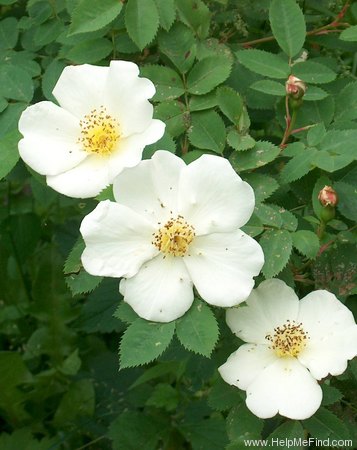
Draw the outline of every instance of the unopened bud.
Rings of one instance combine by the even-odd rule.
[[[338,201],[338,196],[336,192],[333,188],[329,186],[326,186],[319,192],[318,199],[323,207],[331,206],[334,207],[337,205]]]
[[[304,95],[306,91],[307,87],[305,83],[303,81],[296,77],[292,75],[291,74],[285,84],[286,92],[290,98],[295,99],[301,99]]]

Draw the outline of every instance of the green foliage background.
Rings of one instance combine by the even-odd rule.
[[[119,297],[117,280],[89,276],[82,269],[79,258],[84,245],[78,238],[80,220],[95,207],[97,200],[82,201],[61,196],[46,186],[44,179],[19,162],[17,120],[27,105],[45,99],[54,100],[51,92],[63,68],[69,64],[108,64],[109,59],[128,59],[140,65],[142,75],[152,79],[156,85],[155,116],[168,124],[162,140],[144,150],[147,159],[160,147],[179,154],[188,163],[206,152],[226,156],[241,176],[254,187],[257,202],[255,212],[244,230],[261,242],[267,260],[258,281],[278,275],[302,296],[314,289],[329,289],[357,315],[357,143],[357,4],[352,2],[344,11],[342,1],[246,0],[0,0],[0,258],[0,411],[2,430],[0,445],[1,450],[107,449],[122,450],[152,449],[237,450],[245,448],[244,439],[314,437],[320,439],[352,439],[357,447],[357,363],[353,360],[344,375],[323,381],[324,404],[312,418],[302,422],[279,418],[263,421],[250,414],[244,403],[245,394],[223,383],[216,369],[240,343],[228,330],[222,310],[209,308],[197,299],[189,312],[175,323],[153,324],[140,319]],[[308,88],[294,127],[306,129],[290,136],[288,146],[279,147],[285,130],[285,81],[291,73],[308,83]],[[340,199],[335,218],[322,230],[317,194],[324,185],[333,185]],[[309,53],[307,62],[295,62],[304,48]],[[110,189],[100,194],[99,199],[111,197]]]

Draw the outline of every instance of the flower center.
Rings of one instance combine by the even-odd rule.
[[[153,244],[163,253],[166,255],[179,256],[183,257],[186,253],[190,244],[193,240],[195,236],[194,228],[185,221],[182,216],[178,215],[177,218],[172,218],[154,234]]]
[[[274,335],[267,334],[266,339],[272,343],[270,348],[273,349],[278,357],[290,356],[297,357],[306,346],[306,342],[308,338],[308,333],[303,330],[302,323],[298,324],[294,321],[287,320],[287,322],[283,326],[274,328]]]
[[[78,142],[87,152],[105,156],[110,154],[115,148],[117,143],[121,136],[119,124],[117,120],[108,114],[105,108],[102,105],[99,110],[95,109],[88,114],[80,121],[81,135],[78,140]]]

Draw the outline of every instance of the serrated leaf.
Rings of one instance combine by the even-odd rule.
[[[323,170],[329,172],[333,172],[341,169],[345,167],[351,163],[355,158],[353,155],[343,154],[343,155],[332,153],[325,151],[318,151],[315,156],[313,160],[313,164]]]
[[[299,421],[291,420],[282,424],[278,427],[268,436],[267,441],[271,443],[269,445],[273,447],[274,443],[282,441],[286,445],[279,445],[279,450],[289,450],[289,448],[296,450],[304,449],[298,443],[303,441],[306,437],[304,431],[304,430]],[[294,443],[294,445],[290,445],[290,443]]]
[[[11,49],[15,47],[18,39],[19,30],[18,27],[18,23],[15,17],[8,17],[0,21],[0,49]]]
[[[287,230],[290,231],[295,231],[297,228],[298,222],[296,217],[293,213],[289,211],[284,208],[277,205],[271,205],[271,207],[277,211],[280,215],[282,220],[282,228]]]
[[[295,142],[287,145],[283,150],[283,156],[287,156],[292,157],[296,156],[304,152],[306,147],[304,143],[300,142]]]
[[[236,53],[238,60],[243,66],[254,72],[267,77],[281,79],[287,79],[290,72],[290,68],[287,62],[282,59],[278,55],[261,50],[255,49],[251,49],[247,50],[241,50]]]
[[[7,99],[11,99],[21,101],[28,103],[32,100],[34,92],[34,87],[32,79],[28,72],[22,68],[6,64],[2,64],[0,67],[0,96]]]
[[[254,237],[260,234],[264,231],[264,227],[262,222],[253,212],[253,214],[247,223],[247,224],[242,227],[242,231],[249,235],[249,236]]]
[[[192,28],[200,39],[205,39],[208,35],[210,25],[211,13],[207,5],[201,0],[176,0],[176,6],[178,10],[181,21]]]
[[[256,143],[256,141],[249,135],[242,135],[238,130],[234,129],[230,130],[230,131],[227,136],[227,143],[233,148],[238,151],[244,151],[254,147]]]
[[[225,429],[225,421],[221,415],[218,414],[214,417],[200,419],[199,417],[195,418],[190,418],[179,425],[179,431],[183,434],[186,440],[192,445],[192,449],[199,450],[216,450],[226,448],[227,440]]]
[[[303,13],[295,0],[272,0],[269,10],[269,18],[273,34],[282,50],[290,57],[294,57],[301,49],[304,43],[306,35],[306,27]]]
[[[115,199],[113,189],[113,185],[109,185],[101,191],[100,192],[95,198],[96,200],[100,202],[101,201],[109,200],[113,202],[115,202]]]
[[[238,172],[246,170],[254,169],[265,165],[272,161],[280,154],[280,148],[271,143],[266,141],[257,141],[254,147],[248,150],[239,153],[235,152],[230,156],[230,160],[233,166]]]
[[[20,133],[16,129],[6,135],[0,139],[0,149],[1,147],[0,156],[0,180],[8,175],[9,173],[14,167],[19,159],[18,144],[21,137]]]
[[[125,22],[128,33],[131,39],[136,43],[140,50],[143,50],[145,46],[153,40],[157,32],[159,25],[159,14],[154,0],[128,0],[125,11]]]
[[[329,152],[333,155],[334,154],[347,155],[353,158],[357,158],[357,148],[355,145],[357,138],[357,132],[356,128],[351,130],[328,130],[322,140],[318,146],[319,149]]]
[[[300,230],[295,232],[292,236],[293,240],[293,246],[301,253],[310,259],[312,259],[316,257],[318,253],[320,247],[320,243],[318,238],[316,234],[311,231],[307,230]]]
[[[172,411],[176,409],[178,405],[179,401],[179,394],[177,390],[168,383],[160,383],[155,386],[151,395],[146,402],[146,405],[150,406],[154,406],[158,408],[163,408],[167,411]]]
[[[191,118],[191,126],[188,133],[188,136],[191,143],[198,148],[207,150],[211,150],[217,153],[222,153],[225,145],[226,133],[224,123],[220,116],[214,111],[210,110],[200,112],[192,113]]]
[[[155,0],[155,2],[157,6],[159,16],[160,26],[166,30],[167,31],[169,31],[175,20],[176,13],[176,9],[175,5],[174,0]]]
[[[325,99],[329,94],[326,91],[319,87],[310,85],[307,90],[304,96],[304,100],[307,101],[317,101]]]
[[[66,52],[64,56],[69,60],[78,64],[95,63],[105,58],[112,52],[113,48],[112,42],[105,38],[100,38],[98,39],[93,39],[84,41],[79,43],[75,45]]]
[[[145,147],[144,151],[143,152],[142,159],[147,159],[151,158],[154,153],[158,150],[164,149],[172,153],[175,153],[176,147],[175,141],[174,141],[172,137],[168,132],[166,129],[165,132],[163,136],[160,140],[155,143]]]
[[[283,168],[280,175],[282,183],[289,183],[293,181],[297,180],[301,178],[309,172],[315,167],[314,160],[315,157],[318,152],[315,148],[308,148],[303,152],[292,158]]]
[[[209,358],[218,340],[219,335],[219,331],[216,319],[208,305],[197,300],[195,300],[189,311],[182,317],[176,321],[176,335],[183,346],[187,349],[207,357]]]
[[[292,249],[292,238],[290,233],[286,230],[267,230],[262,236],[260,240],[260,245],[262,246],[265,257],[265,262],[262,271],[266,279],[272,278],[282,271],[287,264],[289,260]]]
[[[81,269],[78,273],[72,273],[65,278],[66,284],[70,288],[72,295],[76,295],[91,292],[100,284],[104,277],[89,275],[85,270]]]
[[[356,42],[357,40],[357,25],[353,25],[355,26],[350,26],[350,27],[342,31],[342,32],[339,37],[341,40],[351,42]]]
[[[339,93],[336,99],[336,107],[335,118],[341,121],[346,120],[353,120],[357,118],[357,81],[350,83],[343,88]]]
[[[343,398],[343,395],[341,391],[336,388],[325,383],[321,385],[323,392],[322,406],[332,405]]]
[[[339,200],[337,206],[340,213],[347,218],[354,221],[357,221],[357,182],[353,185],[340,181],[335,183],[334,184],[334,188],[338,195]]]
[[[138,316],[128,303],[122,301],[117,308],[114,313],[113,316],[118,319],[125,323],[129,324],[133,323],[137,318],[138,320]]]
[[[162,53],[166,55],[174,64],[181,73],[186,73],[192,66],[194,62],[196,54],[196,42],[194,34],[188,27],[181,23],[175,23],[169,32],[161,31],[158,36],[159,47]]]
[[[55,59],[53,59],[46,69],[42,77],[42,91],[47,100],[56,101],[52,93],[54,87],[58,80],[61,73],[66,66],[65,62]]]
[[[176,101],[171,101],[169,102],[163,102],[156,106],[154,114],[154,117],[161,120],[165,122],[166,126],[166,130],[170,136],[175,137],[181,134],[188,128],[189,124],[190,117],[188,112],[185,106],[182,102]]]
[[[207,401],[208,405],[213,409],[219,411],[225,411],[243,402],[242,393],[240,390],[233,386],[232,386],[225,382],[220,378],[214,384],[208,396]]]
[[[175,322],[163,323],[157,323],[151,322],[138,318],[128,327],[123,336],[120,345],[120,364],[121,368],[132,367],[149,363],[161,355],[171,342],[175,328]]]
[[[67,274],[74,273],[78,273],[82,267],[81,258],[81,256],[85,248],[85,244],[82,238],[80,237],[76,242],[66,260],[64,267],[64,273]]]
[[[337,74],[333,70],[326,66],[322,64],[315,62],[311,60],[306,61],[294,64],[292,69],[293,75],[303,80],[304,82],[309,83],[317,84],[328,83],[332,81],[336,78]]]
[[[217,86],[225,81],[229,76],[232,66],[232,62],[230,58],[222,55],[218,56],[211,56],[203,59],[197,62],[189,73],[187,79],[187,88],[189,93],[196,95],[202,95],[207,93],[214,89]]]
[[[262,92],[269,95],[280,96],[285,96],[286,94],[285,86],[282,84],[278,82],[271,80],[260,80],[250,85],[250,88],[259,92]]]
[[[239,119],[242,113],[243,109],[243,101],[239,94],[233,89],[227,86],[217,88],[217,94],[218,105],[221,110],[230,121],[235,124],[239,124]]]
[[[325,439],[338,439],[345,440],[350,438],[348,429],[343,421],[326,408],[322,407],[309,419],[303,421],[305,428],[310,432],[312,436],[318,439],[324,440]]]
[[[314,146],[320,143],[324,137],[326,133],[326,129],[324,124],[323,123],[319,123],[314,126],[308,130],[307,137],[307,141],[309,146]]]
[[[254,211],[256,216],[258,217],[263,224],[273,227],[277,228],[281,228],[282,224],[282,218],[279,211],[272,207],[272,206],[264,204],[256,204]]]
[[[216,95],[216,91],[212,91],[209,93],[204,95],[196,96],[191,96],[189,106],[189,108],[191,112],[204,110],[207,109],[211,109],[217,106],[218,100]]]
[[[99,2],[96,0],[80,0],[75,7],[71,15],[71,24],[69,28],[69,36],[81,33],[93,32],[102,28],[114,20],[119,14],[123,6],[122,2],[115,0],[102,0]]]
[[[254,191],[256,203],[261,203],[269,197],[278,189],[279,185],[277,181],[274,178],[264,174],[252,173],[248,174],[244,174],[243,178],[247,183],[251,185]]]
[[[256,416],[248,410],[244,402],[237,406],[231,410],[227,418],[226,424],[227,428],[227,433],[229,437],[232,441],[238,440],[242,438],[247,439],[258,439],[261,437],[261,433],[263,429],[264,421]]]
[[[152,100],[161,102],[171,100],[181,96],[185,91],[182,80],[178,74],[173,69],[166,67],[158,65],[149,65],[141,67],[141,75],[148,78],[154,83],[156,88],[156,92]]]

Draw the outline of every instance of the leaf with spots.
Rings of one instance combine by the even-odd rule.
[[[183,346],[187,349],[207,357],[211,355],[219,336],[219,330],[215,316],[209,306],[197,300],[195,300],[190,310],[181,318],[176,322],[176,335]]]
[[[159,323],[151,322],[138,318],[126,330],[121,341],[119,350],[120,356],[120,364],[121,368],[125,368],[137,366],[149,363],[161,355],[171,342],[175,328],[175,322],[163,323]]]
[[[287,264],[289,260],[292,249],[292,238],[290,233],[286,230],[267,230],[260,240],[260,245],[262,246],[265,257],[265,262],[262,271],[266,279],[273,277],[282,271]]]

